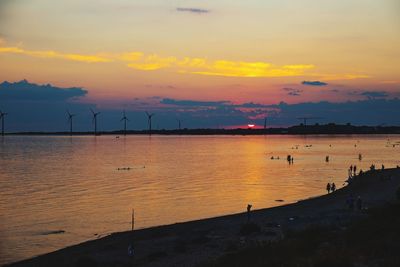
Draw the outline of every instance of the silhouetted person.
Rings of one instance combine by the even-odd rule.
[[[375,170],[375,165],[373,164],[370,166],[370,170],[373,171]]]
[[[326,189],[328,193],[329,194],[331,190],[331,185],[332,184],[328,183],[327,182]]]
[[[335,192],[336,188],[336,187],[335,183],[332,183],[331,187],[331,191],[334,192]]]
[[[355,164],[353,168],[354,176],[356,176],[356,172],[357,166]]]
[[[382,163],[382,172],[385,168],[385,167]]]
[[[291,162],[291,155],[288,155],[287,158],[288,163],[290,164]]]
[[[253,205],[249,204],[247,206],[247,222],[250,222],[250,214],[252,206]]]
[[[351,164],[350,169],[350,173],[353,173],[353,166]]]
[[[358,196],[356,206],[357,204],[357,208],[360,212],[362,210],[362,206],[363,206],[362,200],[360,196]]]
[[[360,155],[358,157],[360,162],[362,159],[362,154],[358,154]]]
[[[295,163],[294,162],[294,157],[291,157],[291,164]]]
[[[326,156],[325,161],[328,162],[329,162],[329,156]]]

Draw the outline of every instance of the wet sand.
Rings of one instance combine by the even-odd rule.
[[[247,220],[246,212],[213,218],[150,228],[129,232],[116,233],[96,240],[89,241],[30,259],[15,263],[9,266],[195,266],[205,261],[222,255],[228,252],[261,242],[271,242],[284,238],[286,231],[298,230],[317,225],[344,227],[351,221],[367,216],[365,211],[350,210],[346,203],[346,201],[351,193],[356,199],[359,195],[363,201],[364,209],[382,205],[396,200],[395,192],[400,187],[400,168],[367,172],[357,178],[349,185],[333,193],[278,207],[251,211],[251,222],[256,224],[260,227],[260,231],[248,234],[242,233]],[[128,256],[128,247],[132,243],[134,248],[134,257]],[[243,208],[245,212],[247,203],[243,203]]]

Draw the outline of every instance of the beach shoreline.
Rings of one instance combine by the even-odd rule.
[[[286,232],[301,230],[314,225],[335,226],[344,226],[354,220],[367,216],[365,210],[374,207],[381,206],[388,202],[395,201],[395,192],[400,185],[400,168],[370,171],[358,177],[349,185],[342,188],[333,193],[309,198],[294,203],[252,211],[249,224],[246,212],[210,218],[153,227],[133,231],[114,233],[98,239],[88,241],[29,259],[10,264],[5,266],[81,266],[80,264],[96,266],[158,266],[195,266],[207,260],[219,257],[231,249],[239,249],[257,243],[273,242],[284,238]],[[363,211],[349,210],[345,203],[350,194],[356,197],[360,196],[363,201]],[[128,255],[128,246],[133,247],[134,257]],[[246,225],[256,225],[257,229],[247,229]],[[247,203],[243,203],[244,211]]]

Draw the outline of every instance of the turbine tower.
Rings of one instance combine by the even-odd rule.
[[[146,111],[147,112],[145,112],[148,118],[149,133],[151,136],[152,126],[152,118],[155,114],[153,113],[151,114]]]
[[[179,119],[177,119],[178,125],[178,129],[181,130],[181,122],[183,122]]]
[[[90,108],[91,111],[93,116],[92,123],[94,123],[94,135],[97,135],[97,117],[100,113],[101,112],[97,112],[97,113],[93,111],[94,110]]]
[[[128,122],[129,120],[126,116],[125,110],[123,110],[123,116],[121,120],[119,121],[124,121],[124,136],[126,135],[127,127],[126,128],[127,124],[127,120]]]
[[[0,109],[0,116],[2,127],[1,135],[4,136],[4,126],[5,116],[9,114],[4,112],[3,113]]]
[[[72,136],[73,129],[72,125],[73,127],[73,117],[77,115],[76,114],[72,114],[68,111],[70,110],[67,110],[68,117],[68,121],[70,125],[70,135]]]

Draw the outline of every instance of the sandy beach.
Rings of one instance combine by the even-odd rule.
[[[284,238],[286,231],[301,230],[311,226],[320,225],[346,226],[349,222],[367,216],[365,211],[350,210],[346,202],[351,194],[356,199],[359,195],[362,200],[364,210],[374,207],[377,207],[396,200],[396,191],[400,185],[400,168],[383,170],[369,171],[355,178],[351,184],[340,189],[333,193],[315,197],[295,203],[277,207],[251,211],[250,225],[257,225],[259,229],[253,232],[251,227],[245,227],[247,220],[247,213],[243,213],[156,227],[129,232],[114,233],[108,236],[69,247],[50,253],[9,265],[12,266],[196,266],[210,259],[216,258],[232,250],[237,250],[256,243],[273,242]],[[127,250],[130,245],[134,248],[134,256],[130,257]],[[247,203],[243,203],[243,210],[245,211]]]

